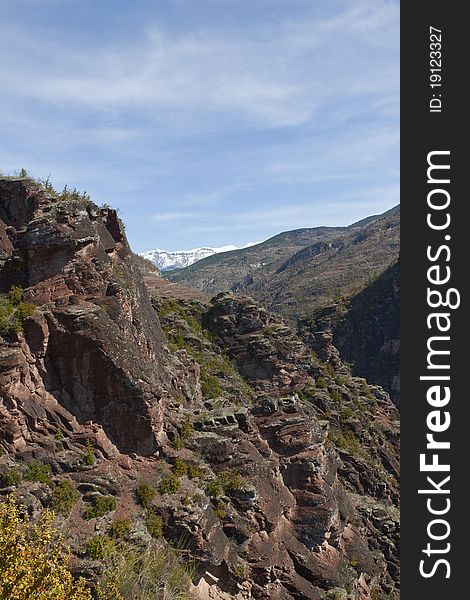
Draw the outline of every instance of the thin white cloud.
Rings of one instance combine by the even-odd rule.
[[[179,36],[154,26],[150,27],[143,39],[125,47],[113,46],[78,46],[72,42],[68,48],[49,39],[41,47],[42,60],[39,64],[24,56],[20,65],[15,65],[2,75],[5,90],[13,90],[22,98],[38,99],[56,106],[80,106],[95,111],[145,108],[148,117],[174,122],[174,118],[198,120],[201,115],[224,116],[254,126],[285,127],[302,125],[314,118],[319,106],[334,99],[340,92],[343,97],[373,95],[386,90],[396,93],[396,72],[370,57],[367,72],[363,68],[364,60],[355,60],[355,54],[364,56],[372,46],[397,43],[392,25],[396,24],[398,5],[385,1],[362,1],[333,16],[272,24],[244,33],[238,32],[223,36],[215,30],[199,31]],[[7,29],[2,27],[4,39],[14,44],[25,38],[13,37]]]

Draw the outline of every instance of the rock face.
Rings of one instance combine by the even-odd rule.
[[[0,180],[0,282],[5,307],[14,285],[23,288],[23,300],[37,307],[20,327],[0,334],[0,471],[4,494],[14,491],[35,515],[54,502],[53,488],[67,477],[78,491],[79,498],[69,515],[59,520],[75,555],[75,570],[94,578],[100,563],[86,555],[85,548],[92,534],[106,535],[114,521],[124,518],[130,519],[130,539],[146,545],[151,539],[145,526],[149,515],[136,500],[136,488],[144,482],[156,491],[149,508],[162,519],[164,539],[175,544],[184,538],[186,553],[197,564],[188,598],[315,599],[398,598],[398,414],[383,389],[351,375],[326,333],[311,332],[316,354],[281,320],[247,297],[223,293],[211,301],[173,285],[160,285],[157,276],[145,271],[129,249],[122,224],[113,210],[75,199],[59,201],[29,179]],[[117,505],[105,515],[84,519],[83,508],[102,495],[114,496]],[[33,481],[28,470],[35,460],[50,468],[50,482]],[[6,473],[14,471],[21,476],[7,482]]]
[[[343,359],[352,364],[355,373],[385,388],[389,393],[394,403],[398,406],[400,397],[400,359],[399,262],[397,262],[361,291],[342,301],[319,310],[313,314],[313,318],[301,321],[299,328],[305,339],[309,339],[309,332],[327,331],[331,334],[333,343],[339,350]]]

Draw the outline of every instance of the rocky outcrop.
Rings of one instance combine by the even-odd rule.
[[[0,339],[0,472],[4,495],[13,491],[34,515],[54,503],[54,487],[67,478],[79,493],[71,512],[58,520],[74,552],[74,569],[92,579],[100,574],[100,564],[84,551],[92,535],[108,536],[112,524],[127,518],[129,543],[144,545],[152,541],[148,517],[157,516],[166,542],[183,546],[182,552],[193,565],[191,594],[193,598],[318,599],[392,598],[398,589],[398,423],[396,411],[384,390],[350,374],[328,336],[321,337],[316,354],[281,320],[248,298],[225,293],[209,301],[173,284],[163,285],[130,251],[122,225],[115,212],[78,198],[59,200],[31,180],[0,180],[0,275],[3,305],[9,310],[14,286],[21,286],[23,302],[33,303],[36,310],[13,329],[4,330]],[[110,510],[87,519],[83,510],[102,496],[115,498]],[[143,506],[136,491],[143,483],[154,492]],[[49,477],[37,477],[37,462],[49,471]]]

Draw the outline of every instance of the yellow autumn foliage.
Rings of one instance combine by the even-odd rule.
[[[25,510],[16,504],[15,499],[11,495],[6,502],[0,502],[0,600],[91,600],[91,595],[85,586],[85,581],[81,578],[76,582],[68,568],[70,557],[70,551],[64,543],[62,535],[53,526],[55,516],[53,512],[46,510],[35,524],[31,523]]]

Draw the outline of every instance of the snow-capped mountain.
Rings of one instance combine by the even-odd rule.
[[[143,257],[149,260],[154,264],[162,271],[168,271],[180,268],[186,267],[202,259],[217,253],[226,252],[248,247],[261,242],[251,242],[241,247],[230,245],[215,248],[211,247],[202,247],[189,250],[173,251],[166,251],[158,248],[139,254]]]

